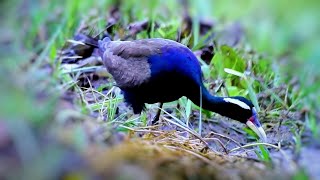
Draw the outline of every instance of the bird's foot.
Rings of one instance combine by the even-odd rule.
[[[157,113],[155,117],[152,119],[151,124],[153,125],[155,125],[159,124],[160,114],[161,113]]]
[[[157,113],[155,117],[154,117],[152,121],[152,125],[154,125],[159,124],[159,120],[161,112],[161,110],[163,106],[163,102],[160,102],[159,107],[157,111]]]

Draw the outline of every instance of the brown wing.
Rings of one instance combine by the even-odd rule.
[[[99,49],[104,52],[102,57],[104,64],[108,70],[114,78],[117,84],[121,88],[127,88],[134,87],[140,85],[145,82],[150,78],[151,74],[150,65],[147,60],[150,55],[160,54],[163,46],[173,45],[176,46],[184,46],[176,42],[170,40],[160,39],[143,39],[145,40],[125,41],[103,41],[99,43]]]

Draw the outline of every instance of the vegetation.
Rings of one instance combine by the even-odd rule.
[[[126,1],[108,0],[93,1],[35,1],[2,1],[0,50],[1,54],[0,75],[0,177],[11,179],[19,178],[28,179],[68,178],[81,179],[101,177],[132,179],[159,179],[214,178],[225,179],[237,177],[248,179],[264,178],[276,178],[313,179],[320,178],[320,172],[316,164],[319,160],[320,118],[320,74],[317,69],[320,65],[320,36],[320,23],[316,0],[311,0],[307,3],[301,0],[291,1],[282,0],[258,1],[248,0],[228,1],[219,0],[187,1],[130,0]],[[123,97],[110,75],[102,65],[97,55],[81,43],[80,35],[101,37],[107,32],[116,40],[158,37],[176,40],[188,46],[197,56],[201,64],[206,84],[212,92],[221,95],[242,95],[251,99],[259,112],[259,116],[269,139],[267,143],[259,143],[254,133],[238,123],[194,106],[191,101],[185,98],[163,105],[160,126],[148,126],[158,108],[156,104],[150,104],[142,115],[135,115],[123,102]]]

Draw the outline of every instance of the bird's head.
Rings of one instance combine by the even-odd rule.
[[[259,121],[258,116],[258,115],[254,106],[251,101],[243,97],[239,96],[234,96],[236,97],[227,97],[223,98],[223,101],[228,104],[228,111],[229,111],[227,116],[231,118],[239,121],[243,123],[244,123],[256,133],[265,143],[266,139],[267,141],[265,132],[262,127]]]

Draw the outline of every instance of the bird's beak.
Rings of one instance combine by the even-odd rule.
[[[256,114],[255,112],[254,115],[246,122],[247,126],[253,130],[260,138],[263,142],[266,142],[267,140],[266,134],[262,127]]]

